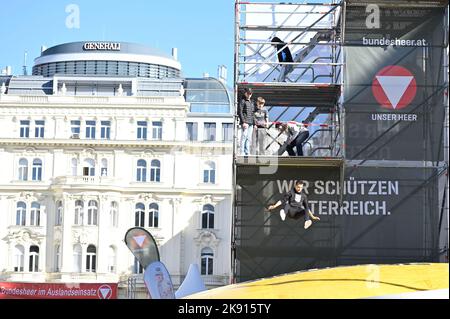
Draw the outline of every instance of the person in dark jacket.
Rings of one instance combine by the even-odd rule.
[[[271,41],[273,46],[277,47],[276,48],[278,59],[279,62],[284,63],[288,62],[291,63],[293,62],[293,58],[289,48],[288,47],[285,42],[283,42],[280,38],[276,37],[274,37]],[[286,76],[293,70],[293,65],[281,65],[281,69],[279,79],[277,80],[281,81],[284,81]]]
[[[293,189],[284,194],[283,199],[272,205],[271,205],[266,209],[270,211],[278,207],[284,203],[284,208],[280,210],[280,218],[284,221],[287,216],[292,219],[299,219],[303,214],[305,219],[304,228],[307,229],[312,225],[312,220],[318,221],[321,218],[314,216],[309,208],[307,196],[303,191],[304,181],[296,181]]]
[[[244,95],[240,102],[238,106],[238,114],[242,130],[241,143],[241,155],[245,156],[251,154],[251,148],[253,131],[255,107],[254,103],[251,98],[252,96],[252,91],[249,87],[244,90]]]

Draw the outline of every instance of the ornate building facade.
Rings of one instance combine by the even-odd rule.
[[[142,278],[142,269],[124,243],[125,232],[132,226],[145,227],[157,240],[162,260],[168,268],[175,286],[181,283],[191,263],[198,265],[207,287],[229,284],[230,274],[231,184],[232,122],[230,93],[222,81],[212,78],[188,79],[180,77],[181,67],[176,59],[138,45],[122,43],[112,51],[85,50],[85,43],[75,42],[47,49],[35,62],[32,76],[0,76],[0,162],[2,169],[0,179],[0,281],[77,283],[86,282],[119,282],[119,296],[125,297],[130,277],[136,280],[136,291],[146,296]]]

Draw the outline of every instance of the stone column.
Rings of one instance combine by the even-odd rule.
[[[109,225],[109,216],[110,200],[108,200],[108,196],[103,195],[99,197],[98,225],[98,237],[97,260],[97,273],[108,273],[108,259],[109,237],[108,231]]]
[[[72,230],[72,226],[74,222],[75,199],[72,195],[64,194],[63,199],[63,206],[62,231],[61,252],[61,272],[66,273],[73,272],[73,253]]]

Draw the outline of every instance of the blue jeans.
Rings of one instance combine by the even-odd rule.
[[[246,156],[244,155],[249,155],[251,151],[251,147],[253,131],[253,125],[249,125],[246,129],[242,127],[241,147],[241,155]]]

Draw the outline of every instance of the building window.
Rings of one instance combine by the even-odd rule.
[[[145,271],[144,270],[142,266],[139,262],[137,258],[135,256],[134,260],[133,269],[133,273],[136,274],[141,274]]]
[[[223,123],[222,126],[222,138],[224,142],[231,142],[233,139],[233,124],[231,123]]]
[[[147,122],[143,121],[138,121],[137,124],[137,139],[144,140],[148,139],[147,138]]]
[[[35,123],[35,137],[38,138],[42,138],[44,137],[44,133],[45,121],[43,120],[36,120]]]
[[[32,226],[40,226],[40,204],[36,202],[33,202],[31,205],[30,224]]]
[[[79,200],[78,199],[75,203],[75,216],[74,224],[77,225],[82,225],[83,223],[83,211],[84,205],[83,201]]]
[[[86,138],[91,139],[95,139],[96,123],[96,121],[95,121],[89,120],[91,121],[86,121]]]
[[[77,166],[78,160],[75,158],[74,157],[71,161],[72,171],[72,176],[76,176],[78,175],[77,170]]]
[[[201,275],[212,275],[213,273],[213,259],[214,255],[212,249],[208,247],[202,249],[201,254]]]
[[[26,204],[23,202],[19,202],[17,203],[16,216],[16,225],[23,226],[27,225],[26,224]]]
[[[23,138],[27,138],[29,137],[30,127],[30,121],[28,120],[21,120],[20,123],[20,137]]]
[[[151,162],[150,177],[150,181],[155,182],[160,182],[160,161],[158,160],[152,160]]]
[[[113,227],[118,227],[118,206],[117,202],[111,202],[110,213],[110,226]]]
[[[137,203],[135,209],[135,226],[138,227],[145,227],[145,205],[142,203]]]
[[[61,269],[61,254],[60,245],[56,245],[55,248],[55,272],[59,272]]]
[[[154,203],[151,203],[149,206],[149,227],[158,227],[159,221],[159,209],[158,204]]]
[[[211,161],[209,161],[204,164],[203,175],[203,182],[205,183],[209,183],[214,184],[215,182],[215,163]]]
[[[101,162],[101,176],[105,177],[107,176],[108,164],[107,159],[102,159]]]
[[[160,121],[153,121],[152,124],[152,139],[157,140],[161,140],[162,138],[162,122]]]
[[[87,249],[86,260],[86,272],[96,272],[96,247],[93,245],[89,245]]]
[[[203,206],[202,217],[202,229],[214,229],[214,208],[212,205],[208,204]]]
[[[215,141],[216,139],[216,123],[204,123],[204,140],[207,141]]]
[[[145,182],[146,180],[146,166],[147,168],[146,161],[141,159],[137,161],[137,171],[136,180],[140,182]]]
[[[72,120],[71,123],[71,138],[80,138],[81,126],[81,121],[79,120]]]
[[[198,137],[198,123],[194,122],[187,122],[186,125],[186,139],[189,141],[197,141]]]
[[[81,272],[82,260],[82,249],[80,245],[78,244],[74,246],[73,251],[73,270],[75,273],[79,273]]]
[[[83,176],[95,176],[95,161],[92,159],[85,159],[84,162],[83,172]]]
[[[111,122],[109,121],[101,121],[101,138],[104,139],[110,139]]]
[[[39,247],[34,245],[32,246],[30,246],[29,265],[29,271],[32,272],[38,272],[39,270]]]
[[[41,181],[42,179],[42,161],[39,159],[37,158],[33,160],[32,169],[32,180],[35,181]]]
[[[98,208],[98,204],[97,201],[93,200],[91,200],[88,202],[87,221],[87,225],[97,225]]]
[[[16,245],[14,249],[14,271],[17,272],[23,272],[24,270],[24,247],[20,245]]]
[[[23,158],[22,157],[19,161],[19,180],[24,181],[26,181],[28,178],[28,163],[27,159]]]
[[[112,246],[109,247],[108,256],[108,272],[113,273],[115,273],[116,269],[116,252],[114,247]]]
[[[58,201],[56,204],[55,224],[55,226],[58,226],[62,224],[63,212],[63,208],[62,201]]]

